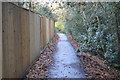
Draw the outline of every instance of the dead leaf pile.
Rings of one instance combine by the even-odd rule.
[[[114,68],[107,65],[107,63],[106,65],[104,61],[99,59],[97,56],[93,55],[90,53],[88,53],[78,52],[77,55],[83,63],[84,71],[85,71],[87,75],[86,74],[86,78],[100,78],[104,79],[108,78],[106,79],[111,78],[109,79],[118,78],[116,79],[120,78],[120,71],[118,71],[118,70]],[[73,39],[71,35],[67,35],[67,36],[69,40],[73,46],[75,48],[79,48],[79,46],[75,40]]]
[[[57,43],[59,38],[57,34],[53,39],[45,48],[44,52],[40,54],[40,57],[39,58],[31,68],[29,71],[29,73],[25,76],[28,78],[47,78],[47,74],[48,70],[47,71],[48,64],[49,66],[52,61],[52,56],[51,56],[54,52],[55,51],[56,43]]]
[[[66,34],[68,38],[69,42],[71,42],[72,46],[76,48],[80,48],[76,41],[73,39],[71,35],[67,34]]]

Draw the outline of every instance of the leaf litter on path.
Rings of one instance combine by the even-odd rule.
[[[119,79],[120,77],[120,71],[114,68],[107,65],[107,63],[106,65],[104,61],[99,59],[97,56],[93,55],[90,53],[89,52],[85,53],[80,51],[79,49],[80,47],[77,43],[72,37],[71,35],[67,34],[66,34],[68,38],[72,45],[76,50],[77,55],[82,62],[83,62],[84,70],[87,74],[86,73],[86,78],[95,78],[93,79],[97,78],[108,79],[114,79],[112,78]]]
[[[43,52],[44,53],[41,53],[39,58],[38,61],[36,61],[34,65],[33,65],[29,71],[29,73],[25,76],[28,78],[47,78],[48,68],[47,70],[48,64],[49,66],[52,62],[52,57],[50,56],[54,53],[56,45],[58,41],[58,37],[59,38],[57,34],[49,44],[48,44]]]

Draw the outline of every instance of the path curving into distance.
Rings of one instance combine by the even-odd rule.
[[[51,78],[84,78],[85,76],[83,70],[81,66],[81,62],[76,55],[76,54],[73,47],[72,46],[68,40],[66,35],[61,33],[58,33],[59,39],[59,41],[57,45],[57,51],[53,54],[54,62],[53,61],[52,65],[49,66],[48,77]]]

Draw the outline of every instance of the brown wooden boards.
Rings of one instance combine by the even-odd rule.
[[[45,46],[47,42],[46,41],[46,18],[44,17],[42,17],[42,22],[41,20],[42,27],[42,31],[43,35],[42,39],[43,37],[43,48]]]
[[[51,38],[54,37],[54,26],[55,24],[53,20],[50,20],[50,32],[51,30],[50,35]]]
[[[49,26],[49,19],[46,18],[46,43],[50,42],[49,41],[49,30],[50,32],[49,28],[50,24]]]
[[[39,15],[32,12],[29,12],[29,18],[30,32],[30,62],[32,62],[40,53],[40,19]]]
[[[30,63],[30,37],[29,24],[29,11],[27,11],[23,9],[21,11],[21,31],[22,39],[21,37],[22,41],[22,57],[21,62],[23,59],[23,70],[25,70],[28,66]]]
[[[43,17],[41,17],[40,20],[40,42],[41,46],[40,44],[41,51],[42,50],[44,46],[44,42],[42,41],[44,41],[43,36],[44,36],[43,33],[44,35],[43,30],[43,25],[44,25],[43,21]]]
[[[13,4],[5,2],[5,3],[0,4],[0,78],[2,74],[3,79],[4,78],[18,78],[32,62],[33,61],[34,61],[36,57],[40,54],[40,49],[41,51],[50,40],[53,37],[54,33],[54,27],[53,22],[55,21],[52,21],[44,17],[39,17],[39,15],[25,9],[19,7]]]
[[[0,2],[0,80],[2,77],[2,2]]]
[[[12,4],[8,3],[3,3],[3,17],[4,15],[3,20],[3,63],[4,61],[3,68],[3,77],[6,78],[12,78],[19,77],[22,73],[28,66],[30,64],[29,55],[30,57],[29,51],[30,53],[29,40],[29,15],[28,11],[27,11],[16,6]]]
[[[4,52],[3,57],[3,63],[4,61],[3,68],[4,71],[3,72],[3,77],[6,77],[4,76],[9,77],[13,77],[15,74],[15,68],[14,63],[15,65],[15,61],[14,58],[15,60],[14,51],[14,33],[13,20],[13,16],[12,18],[13,14],[13,8],[12,10],[13,7],[9,4],[7,4],[3,3],[3,17],[4,15],[3,20],[3,54]]]
[[[14,54],[15,58],[14,57],[15,63],[14,64],[15,68],[15,72],[14,77],[18,77],[23,70],[23,63],[22,59],[23,61],[22,54],[22,39],[21,30],[22,32],[21,27],[21,11],[22,9],[15,6],[14,6],[13,10],[12,14],[13,12],[13,17],[14,23],[13,21],[14,32],[13,30],[14,34],[14,45],[15,49],[14,47],[14,53],[11,54]],[[11,35],[10,33],[9,35]]]
[[[30,12],[29,13],[29,21],[30,33],[30,59],[33,60],[34,58],[34,54],[32,57],[32,53],[33,55],[35,51],[34,52],[35,48],[35,42],[34,44],[35,38],[35,33],[34,35],[35,31],[34,28],[35,30],[34,25],[34,16],[35,18],[34,13]],[[30,60],[30,62],[31,62],[31,61]]]

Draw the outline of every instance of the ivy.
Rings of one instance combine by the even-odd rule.
[[[119,15],[115,15],[117,14],[115,13],[120,11],[118,3],[99,3],[101,2],[93,3],[85,3],[85,5],[81,5],[78,3],[73,2],[69,2],[64,4],[64,8],[66,9],[65,20],[65,32],[71,34],[74,38],[79,44],[80,46],[80,50],[84,52],[91,52],[95,54],[100,56],[100,58],[102,58],[110,65],[116,67],[120,67],[120,61],[119,63],[120,54],[119,50],[120,46],[119,39],[120,41],[120,34],[119,36],[120,31],[120,27],[117,26],[120,26],[119,21],[120,20]],[[116,20],[117,18],[117,22]],[[117,16],[119,17],[116,17]]]

